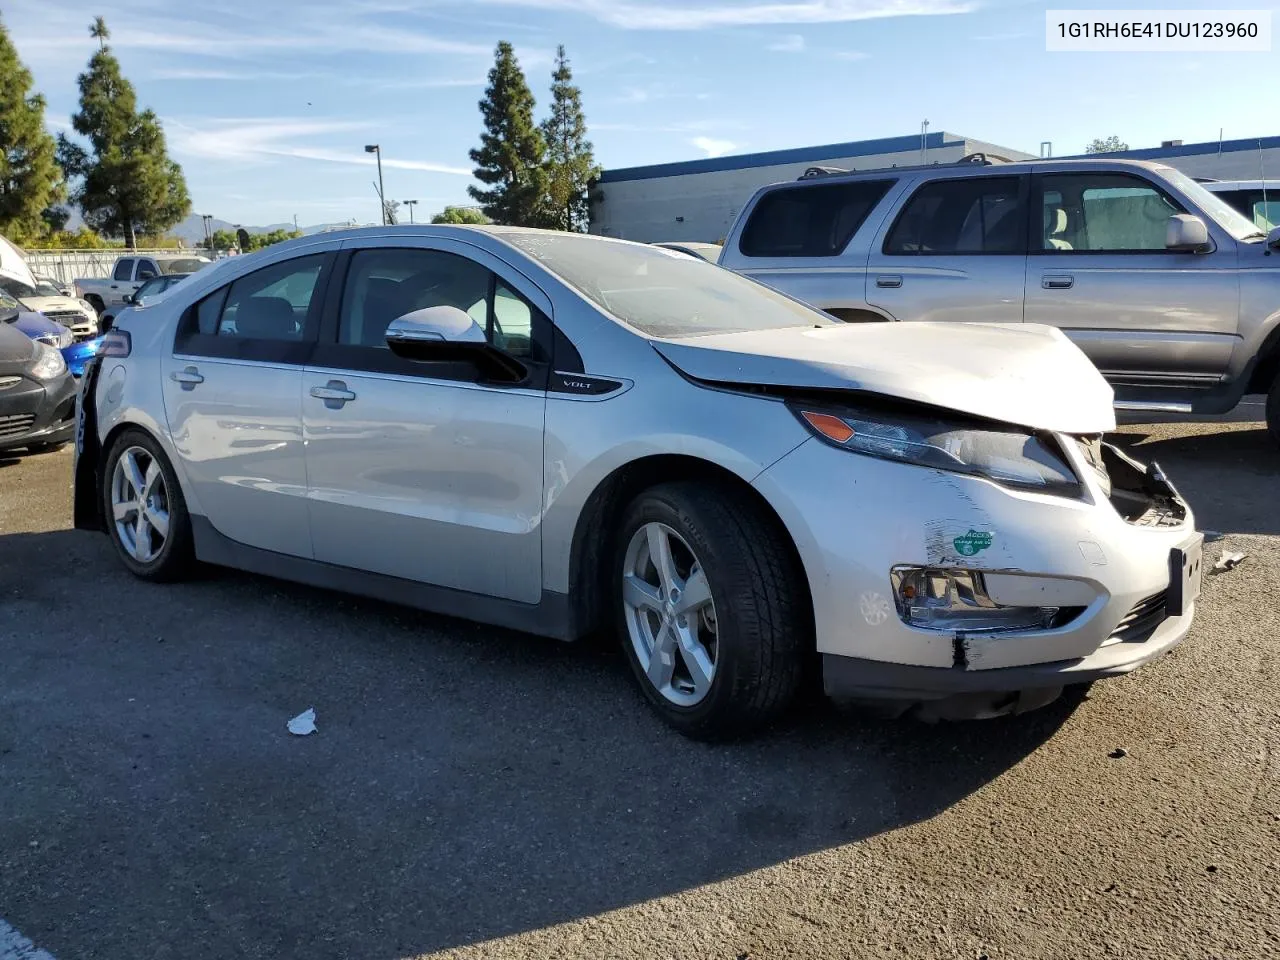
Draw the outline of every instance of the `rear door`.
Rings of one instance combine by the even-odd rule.
[[[317,337],[323,293],[335,253],[314,253],[267,265],[215,291],[188,310],[181,320],[173,354],[163,362],[165,407],[171,434],[184,471],[208,522],[225,537],[252,547],[300,557],[312,556],[302,429],[302,370]]]
[[[345,278],[331,297],[320,344],[305,372],[302,397],[312,536],[317,560],[442,587],[529,603],[539,602],[542,593],[541,524],[543,488],[543,436],[550,340],[549,301],[537,287],[498,259],[458,241],[387,237],[344,251],[338,272]],[[530,367],[529,381],[517,385],[485,382],[472,363],[410,362],[391,353],[384,339],[388,323],[407,312],[439,305],[457,306],[486,328],[491,341]]]
[[[1026,266],[1026,321],[1058,326],[1091,358],[1102,373],[1117,384],[1140,386],[1211,386],[1225,372],[1236,338],[1240,294],[1237,253],[1234,241],[1206,217],[1214,249],[1200,253],[1165,249],[1166,231],[1170,215],[1193,212],[1165,186],[1136,172],[1085,171],[1035,175],[1032,200],[1035,243]]]
[[[1021,322],[1023,318],[1023,292],[1026,257],[1026,203],[1029,176],[980,174],[953,179],[929,179],[922,181],[881,229],[871,248],[866,277],[866,300],[899,321]]]

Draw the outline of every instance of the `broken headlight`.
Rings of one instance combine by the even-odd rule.
[[[810,431],[830,445],[865,455],[984,477],[1000,484],[1078,497],[1083,488],[1052,438],[1011,426],[980,421],[952,420],[913,414],[894,414],[850,408],[823,408],[796,404],[790,408]]]
[[[928,568],[913,566],[896,566],[890,573],[898,612],[903,622],[914,627],[950,632],[982,632],[1042,630],[1061,625],[1079,612],[1079,608],[1048,606],[1009,606],[998,604],[988,595],[982,571],[953,568]]]

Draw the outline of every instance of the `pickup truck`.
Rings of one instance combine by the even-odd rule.
[[[185,254],[150,256],[122,256],[115,261],[110,278],[97,278],[75,279],[74,284],[77,296],[91,304],[100,316],[109,309],[118,312],[125,303],[125,297],[134,294],[146,280],[163,275],[192,273],[211,262],[205,257]]]

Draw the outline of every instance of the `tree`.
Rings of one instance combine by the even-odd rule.
[[[557,52],[556,67],[553,76],[551,115],[542,123],[542,132],[547,144],[548,203],[552,226],[564,231],[586,232],[589,222],[588,183],[601,173],[594,160],[592,144],[586,138],[587,129],[582,107],[580,89],[572,83],[572,75],[564,46],[560,45]]]
[[[88,225],[108,235],[124,237],[133,248],[138,234],[161,234],[191,212],[191,203],[181,166],[169,159],[163,131],[155,113],[149,109],[138,112],[134,87],[122,76],[119,63],[106,43],[110,33],[99,16],[89,30],[100,41],[100,49],[90,59],[87,71],[79,76],[80,111],[71,118],[74,130],[88,141],[89,149],[59,134],[58,155],[65,172],[78,181],[72,195]]]
[[[1086,154],[1095,154],[1125,151],[1129,150],[1129,145],[1121,140],[1116,135],[1112,135],[1106,138],[1097,138],[1090,142],[1086,148]]]
[[[399,201],[391,200],[383,200],[383,207],[385,220],[388,225],[394,225],[398,224],[398,211],[401,204]]]
[[[4,25],[0,21],[0,234],[16,240],[30,240],[49,231],[44,215],[62,198],[63,178],[56,161],[56,142],[46,131],[44,123],[45,99],[31,91],[33,77],[18,56]]]
[[[480,147],[469,152],[476,166],[474,177],[490,189],[468,186],[468,194],[481,205],[485,214],[496,223],[525,226],[543,226],[548,223],[546,174],[543,166],[546,146],[541,133],[533,120],[534,99],[510,43],[503,41],[496,48],[495,63],[489,74],[485,97],[479,104],[485,124]]]
[[[481,225],[491,223],[490,219],[480,210],[472,207],[450,206],[445,207],[443,211],[433,216],[431,220],[431,224],[472,224]]]

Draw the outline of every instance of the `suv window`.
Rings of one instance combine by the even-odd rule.
[[[134,259],[130,258],[122,258],[116,262],[115,268],[113,274],[113,279],[117,281],[131,281],[134,263]]]
[[[1021,253],[1025,250],[1024,207],[1019,201],[1020,178],[983,176],[958,180],[930,181],[921,186],[906,204],[886,239],[883,253],[893,255],[960,255]]]
[[[882,180],[812,185],[802,184],[781,188],[763,195],[752,211],[742,233],[739,248],[743,255],[751,257],[816,257],[835,256],[842,252],[858,229],[895,181]]]
[[[158,275],[158,270],[153,262],[149,260],[139,260],[135,277],[136,280],[141,281],[153,278]]]
[[[275,264],[242,277],[231,284],[220,311],[198,308],[200,333],[225,337],[285,341],[301,340],[319,276],[326,260],[325,255],[313,255]],[[216,316],[216,327],[210,326]]]
[[[361,250],[353,254],[347,276],[338,323],[338,343],[342,345],[386,348],[385,333],[387,326],[398,317],[417,310],[448,304],[464,311],[486,330],[489,341],[522,360],[533,357],[532,308],[503,282],[497,280],[494,308],[490,313],[490,289],[494,276],[488,269],[464,257],[441,251],[385,248]]]
[[[1169,196],[1153,184],[1137,176],[1107,173],[1049,174],[1039,178],[1041,221],[1039,251],[1048,253],[1093,252],[1164,252],[1169,216],[1186,211]]]

